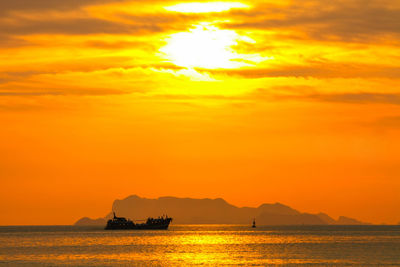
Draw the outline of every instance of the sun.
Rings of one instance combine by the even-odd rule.
[[[167,44],[159,50],[160,52],[171,62],[178,66],[190,68],[203,68],[207,69],[226,68],[236,68],[244,66],[248,66],[251,64],[242,59],[247,56],[239,54],[232,48],[240,43],[238,41],[250,42],[254,42],[249,38],[241,36],[232,30],[224,30],[212,25],[202,24],[204,25],[195,25],[193,28],[186,32],[180,32],[173,34],[167,38]]]
[[[173,33],[164,40],[168,43],[159,50],[163,58],[176,65],[187,68],[220,69],[227,69],[238,68],[246,66],[253,66],[257,63],[267,59],[257,54],[240,54],[235,50],[245,42],[250,43],[255,43],[255,41],[249,37],[240,35],[234,30],[222,29],[218,27],[218,21],[214,21],[204,22],[204,21],[190,27],[189,31]],[[172,12],[189,13],[204,13],[223,12],[235,8],[251,8],[247,5],[239,2],[221,2],[200,2],[182,3],[171,6],[165,7],[165,9]]]

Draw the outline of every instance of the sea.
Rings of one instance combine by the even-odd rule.
[[[107,231],[100,227],[64,226],[0,226],[0,266],[194,266],[198,265],[209,266],[373,266],[400,266],[400,226],[259,226],[254,229],[249,225],[176,225],[172,224],[168,230],[133,230]]]

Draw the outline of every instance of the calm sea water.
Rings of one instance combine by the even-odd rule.
[[[176,265],[240,265],[247,266],[270,265],[327,265],[334,266],[341,265],[380,266],[385,265],[400,266],[400,226],[309,226],[259,227],[254,230],[248,226],[216,225],[172,225],[168,231],[105,231],[98,227],[43,226],[0,227],[0,265],[5,266],[124,266],[141,265],[145,266]]]

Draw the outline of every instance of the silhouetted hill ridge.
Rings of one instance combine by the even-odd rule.
[[[323,221],[327,224],[337,224],[337,221],[333,219],[333,218],[328,215],[324,213],[318,213],[317,216]]]
[[[259,210],[262,211],[266,211],[277,214],[288,215],[297,215],[301,213],[294,209],[293,209],[290,207],[277,202],[278,203],[272,204],[263,204],[258,207]]]
[[[365,224],[367,223],[362,223],[361,221],[351,218],[343,216],[340,216],[338,220],[337,219],[337,224],[348,225],[352,225]]]
[[[249,224],[255,217],[258,225],[312,225],[335,224],[366,224],[357,220],[342,216],[337,221],[326,214],[322,213],[316,214],[302,213],[290,207],[280,203],[268,204],[263,204],[256,208],[248,207],[237,207],[227,202],[221,198],[212,199],[208,198],[201,199],[187,198],[180,198],[168,196],[153,199],[149,198],[142,198],[136,195],[132,195],[120,200],[115,200],[112,206],[112,210],[119,216],[126,217],[135,220],[145,219],[149,217],[157,217],[161,215],[166,214],[174,218],[174,223],[179,224]],[[88,218],[83,218],[76,223],[76,225],[84,225],[105,224],[105,220],[112,217],[112,211],[102,220],[92,220]]]
[[[105,225],[106,223],[106,219],[104,218],[93,219],[86,217],[84,217],[80,219],[74,224],[77,225],[89,225],[87,226],[94,225]]]

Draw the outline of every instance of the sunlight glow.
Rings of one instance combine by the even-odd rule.
[[[186,13],[199,13],[220,12],[227,11],[234,8],[249,8],[249,6],[245,4],[238,2],[203,2],[205,3],[199,2],[193,2],[191,3],[184,3],[178,4],[173,6],[165,7],[166,10],[171,11]]]
[[[242,55],[237,53],[232,47],[238,45],[239,41],[244,42],[253,43],[254,41],[247,37],[241,36],[232,30],[222,30],[217,27],[209,25],[196,25],[194,28],[187,32],[181,32],[173,34],[167,39],[167,45],[161,48],[160,52],[164,54],[166,58],[176,65],[180,67],[213,69],[220,68],[236,68],[246,66],[251,66],[253,62],[258,61],[257,56],[251,55]]]

